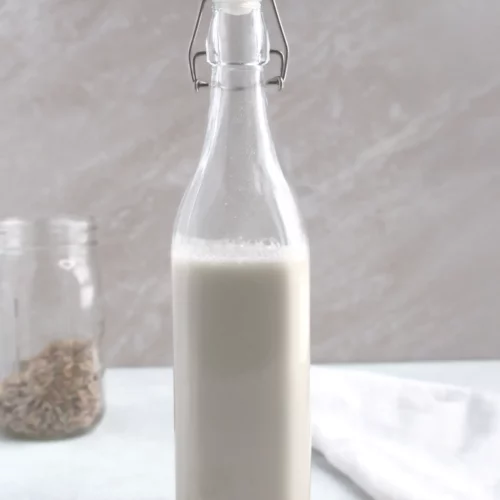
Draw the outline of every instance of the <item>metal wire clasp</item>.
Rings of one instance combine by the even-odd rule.
[[[289,55],[289,46],[278,9],[276,4],[276,0],[270,0],[272,5],[273,11],[277,22],[284,47],[284,52],[277,49],[271,49],[270,53],[277,56],[280,60],[280,75],[269,79],[266,82],[267,85],[276,85],[280,91],[282,89],[287,75]],[[208,82],[198,79],[196,68],[196,62],[199,57],[206,56],[206,51],[198,51],[193,54],[193,49],[197,36],[205,5],[208,0],[201,0],[201,2],[188,50],[189,67],[192,81],[197,92],[200,88],[211,86]]]

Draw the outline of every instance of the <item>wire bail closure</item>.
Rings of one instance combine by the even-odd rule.
[[[276,55],[280,60],[280,75],[267,80],[265,85],[276,85],[280,91],[283,88],[287,73],[289,56],[289,46],[278,9],[276,4],[276,0],[270,0],[272,5],[273,11],[277,22],[284,47],[284,52],[277,49],[270,49],[270,55]],[[199,29],[205,5],[208,0],[201,0],[201,2],[188,50],[189,67],[192,81],[196,92],[201,88],[210,87],[209,83],[203,80],[198,79],[196,68],[196,62],[199,57],[206,56],[206,51],[196,51],[193,55],[193,50]]]

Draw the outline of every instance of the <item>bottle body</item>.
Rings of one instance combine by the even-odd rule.
[[[232,500],[237,497],[266,500],[303,500],[309,497],[310,473],[309,368],[309,252],[307,239],[295,201],[277,160],[267,121],[262,65],[266,62],[266,44],[259,3],[241,16],[219,11],[214,14],[207,52],[213,65],[211,106],[207,133],[199,167],[181,203],[172,240],[172,254],[176,465],[176,488],[178,500]],[[237,36],[255,45],[230,45],[235,50],[226,50],[229,36]]]

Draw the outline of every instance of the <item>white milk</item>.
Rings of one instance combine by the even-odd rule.
[[[177,480],[177,500],[308,500],[310,485],[309,354],[309,263],[307,250],[280,249],[270,246],[229,244],[203,250],[199,245],[174,246],[172,258],[173,286],[175,388],[175,417]]]

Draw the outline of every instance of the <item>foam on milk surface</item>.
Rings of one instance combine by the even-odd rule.
[[[193,259],[207,261],[240,261],[244,262],[258,260],[283,260],[308,259],[308,249],[306,245],[300,246],[284,246],[271,240],[267,241],[250,241],[218,240],[210,241],[191,238],[189,239],[181,239],[173,246],[172,253],[172,259],[189,260]]]

